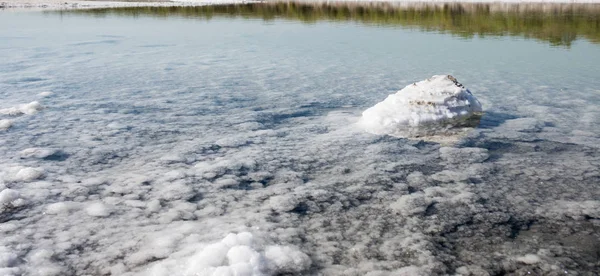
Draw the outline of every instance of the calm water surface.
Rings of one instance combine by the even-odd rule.
[[[471,4],[434,5],[273,3],[182,8],[129,8],[70,11],[0,11],[0,236],[0,275],[456,275],[595,275],[600,269],[600,69],[600,6]],[[456,143],[446,144],[371,135],[354,126],[362,111],[407,85],[437,74],[452,74],[481,100],[485,113],[480,125]]]

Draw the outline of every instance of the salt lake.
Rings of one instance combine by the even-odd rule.
[[[286,3],[280,2],[192,7],[160,7],[48,11],[0,9],[0,275],[529,275],[597,275],[600,263],[600,4],[500,4]],[[479,124],[451,142],[370,134],[356,124],[364,111],[400,89],[435,75],[452,75],[479,99],[484,113]]]

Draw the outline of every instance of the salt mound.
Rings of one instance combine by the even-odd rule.
[[[364,111],[358,124],[368,132],[381,135],[385,134],[398,137],[416,137],[438,135],[451,135],[461,131],[465,127],[472,127],[477,125],[481,116],[482,106],[471,92],[450,75],[437,75],[425,80],[411,84],[394,94],[389,95],[385,100]]]

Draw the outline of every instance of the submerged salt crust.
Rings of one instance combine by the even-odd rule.
[[[394,94],[389,95],[385,100],[364,111],[358,124],[367,131],[374,134],[384,134],[401,137],[429,136],[439,134],[449,134],[455,132],[454,128],[468,127],[478,124],[482,111],[482,107],[480,103],[471,92],[450,75],[437,75],[428,79],[411,84]]]
[[[206,21],[172,18],[73,17],[67,14],[8,13],[0,15],[0,36],[9,43],[0,46],[0,110],[38,101],[44,108],[33,114],[0,114],[0,119],[14,123],[0,135],[0,275],[30,276],[115,275],[119,276],[244,274],[249,275],[490,275],[511,274],[568,275],[597,272],[600,158],[600,111],[597,107],[600,82],[596,75],[600,48],[580,40],[568,51],[524,41],[503,38],[468,40],[401,29],[327,23],[306,25],[280,21],[261,22],[224,19]],[[461,81],[467,82],[487,109],[479,127],[468,134],[463,143],[445,147],[435,143],[370,134],[354,127],[362,112],[402,86],[428,75],[432,68],[446,72],[461,68]],[[445,51],[431,51],[431,45],[443,45]],[[519,57],[508,46],[519,46]],[[42,98],[39,94],[47,90],[54,94]],[[190,37],[189,30],[203,34]]]

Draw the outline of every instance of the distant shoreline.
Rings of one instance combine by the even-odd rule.
[[[208,0],[192,1],[173,1],[151,0],[131,0],[109,1],[83,0],[74,1],[70,0],[0,0],[0,11],[5,10],[18,10],[22,9],[47,10],[87,9],[92,8],[107,8],[130,7],[167,7],[196,6],[222,4],[229,4],[253,2],[258,2],[256,1],[228,0],[226,1],[220,0],[212,1]]]
[[[155,0],[121,0],[115,1],[79,0],[75,1],[69,0],[0,0],[0,11],[5,10],[33,9],[54,10],[76,9],[99,8],[138,7],[177,7],[214,5],[223,4],[236,4],[258,2],[278,2],[278,0],[271,1],[223,0],[175,0],[171,1]],[[448,3],[487,3],[510,4],[600,4],[600,0],[499,0],[431,0],[427,1],[417,0],[370,0],[366,1],[348,0],[320,1],[316,0],[300,0],[294,2],[315,3],[348,3],[357,4],[378,3],[409,4],[422,3],[433,4],[437,3],[441,4]]]

